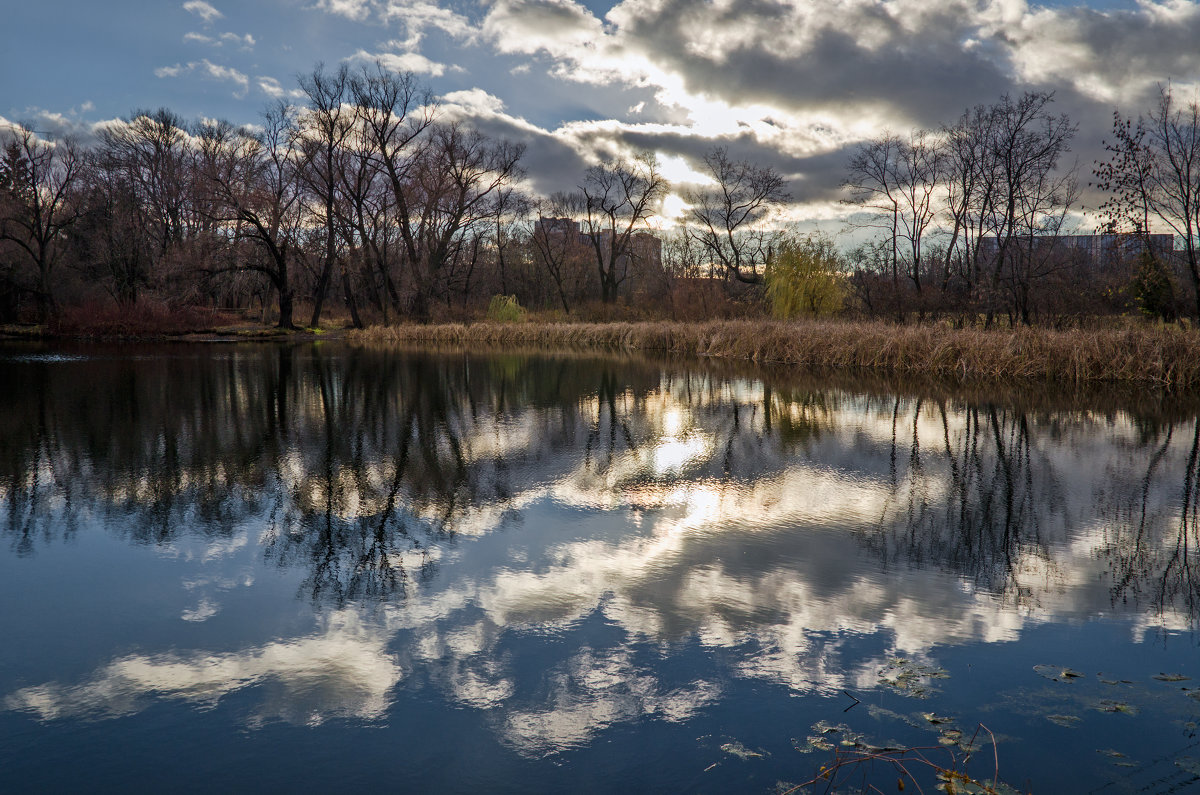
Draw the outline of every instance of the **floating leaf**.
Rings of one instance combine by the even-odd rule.
[[[1175,759],[1175,765],[1186,772],[1196,775],[1200,775],[1200,761],[1194,757],[1187,756],[1183,756]]]
[[[1132,715],[1136,715],[1138,711],[1137,708],[1127,703],[1108,699],[1105,699],[1098,702],[1095,706],[1101,712],[1122,713]]]
[[[827,740],[820,736],[811,736],[807,738],[810,749],[826,751],[833,751],[835,746]]]
[[[1123,753],[1114,749],[1097,749],[1097,753],[1111,758],[1118,759],[1126,758],[1126,754]]]
[[[721,750],[728,754],[735,756],[742,759],[763,758],[766,754],[762,752],[755,751],[747,748],[739,742],[727,742],[721,746]]]
[[[809,742],[802,742],[798,739],[793,737],[789,739],[795,750],[801,753],[810,753],[817,749]]]
[[[936,725],[953,722],[952,718],[937,715],[931,712],[920,713],[927,722]]]
[[[1165,682],[1174,682],[1187,681],[1191,679],[1191,677],[1179,674],[1173,674],[1161,673],[1152,677],[1153,679]]]
[[[903,658],[897,658],[890,661],[888,667],[879,672],[880,684],[890,687],[905,695],[922,698],[938,691],[926,683],[931,679],[946,679],[950,676],[945,670],[935,667],[916,664]]]
[[[938,742],[943,745],[958,745],[963,738],[963,734],[960,730],[954,729],[948,729],[939,734]]]
[[[938,774],[939,783],[936,789],[955,795],[1020,795],[1019,791],[1002,782],[990,781],[975,781],[959,771],[949,770]]]
[[[1073,728],[1081,722],[1081,718],[1073,715],[1058,714],[1046,715],[1047,720],[1064,727]]]
[[[1084,676],[1081,673],[1069,668],[1060,666],[1042,664],[1033,666],[1035,672],[1044,677],[1053,681],[1063,682],[1072,680]]]

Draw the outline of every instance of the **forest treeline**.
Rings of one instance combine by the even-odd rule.
[[[1052,94],[1032,92],[976,107],[939,129],[883,134],[858,146],[847,162],[842,190],[860,244],[847,249],[828,236],[802,234],[785,222],[791,198],[784,175],[715,147],[702,160],[707,183],[674,189],[687,208],[680,222],[664,229],[657,214],[672,189],[653,154],[602,158],[578,175],[577,190],[542,197],[529,193],[523,145],[488,136],[444,111],[413,75],[374,68],[318,67],[297,79],[303,102],[273,104],[249,127],[218,120],[187,121],[169,109],[140,111],[100,128],[92,143],[47,136],[24,124],[0,132],[0,322],[48,321],[101,305],[127,312],[151,304],[167,314],[197,307],[252,311],[280,327],[318,326],[331,309],[354,325],[476,317],[495,307],[540,310],[559,317],[698,319],[735,316],[852,314],[898,320],[949,318],[961,324],[1060,324],[1103,315],[1146,314],[1168,320],[1200,314],[1200,109],[1162,89],[1154,107],[1135,117],[1116,111],[1104,155],[1085,176],[1066,162],[1078,126],[1052,110]],[[1075,229],[1083,179],[1105,196],[1099,229]]]

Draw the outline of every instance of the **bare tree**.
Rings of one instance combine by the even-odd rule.
[[[963,280],[967,294],[973,292],[980,279],[981,265],[980,255],[988,209],[994,204],[998,178],[997,170],[992,166],[992,152],[989,141],[992,115],[989,108],[981,105],[964,113],[956,123],[943,131],[945,159],[945,210],[952,224],[943,264],[943,282],[948,282],[954,272],[955,258],[960,264],[957,275]]]
[[[901,271],[919,295],[923,287],[923,274],[927,266],[925,259],[925,237],[940,211],[936,197],[944,176],[944,151],[928,131],[916,130],[906,139],[889,133],[862,144],[850,160],[845,187],[849,189],[851,202],[870,210],[879,220],[870,223],[888,229],[891,254],[891,266],[894,288],[898,289]]]
[[[1100,187],[1113,195],[1105,206],[1112,226],[1130,228],[1137,234],[1148,234],[1152,219],[1157,219],[1182,239],[1184,260],[1195,294],[1197,316],[1200,316],[1200,160],[1200,100],[1194,99],[1182,107],[1175,101],[1171,86],[1161,87],[1158,102],[1148,115],[1139,117],[1136,124],[1114,113],[1114,140],[1106,144],[1111,159],[1097,166]]]
[[[571,309],[568,294],[574,299],[578,293],[577,277],[588,254],[588,247],[581,239],[578,218],[584,213],[585,201],[582,195],[577,193],[556,193],[536,204],[537,219],[532,222],[528,234],[538,262],[554,282],[558,297],[565,313],[570,314]]]
[[[32,279],[23,287],[35,295],[40,319],[45,322],[56,308],[56,268],[62,252],[65,235],[78,218],[78,208],[73,195],[82,165],[81,153],[76,143],[69,138],[56,141],[42,139],[28,125],[14,128],[12,144],[8,151],[13,164],[5,169],[9,176],[4,194],[0,199],[0,240],[9,241],[24,254],[32,268]]]
[[[780,232],[766,224],[772,211],[789,199],[784,178],[774,168],[757,166],[747,161],[731,161],[726,147],[716,147],[704,157],[705,170],[715,183],[712,187],[695,189],[687,192],[683,198],[691,205],[689,232],[713,261],[721,266],[727,277],[744,283],[761,284],[764,277],[763,272],[779,242]]]
[[[236,130],[225,122],[209,122],[199,127],[202,170],[213,196],[212,210],[215,221],[230,224],[234,239],[251,241],[261,251],[262,258],[244,260],[223,270],[250,270],[263,274],[278,294],[279,328],[293,328],[294,262],[300,255],[300,230],[304,222],[301,192],[299,133],[295,109],[281,101],[265,111],[262,131]]]
[[[332,73],[326,72],[323,63],[318,63],[311,74],[300,76],[299,83],[308,100],[308,108],[301,118],[306,162],[306,183],[316,199],[316,213],[321,217],[324,230],[324,255],[314,288],[311,326],[318,326],[328,287],[339,264],[337,253],[336,203],[339,199],[340,177],[339,172],[344,146],[354,127],[354,111],[345,105],[350,97],[351,74],[345,63]],[[352,298],[346,294],[347,303]]]
[[[95,180],[114,203],[133,216],[112,231],[126,239],[117,243],[126,259],[124,263],[113,263],[123,270],[116,275],[118,300],[137,301],[139,287],[160,284],[168,278],[171,264],[177,260],[184,244],[199,233],[201,223],[195,203],[193,151],[184,119],[167,108],[135,111],[126,122],[107,126],[101,133],[99,146],[92,159]]]
[[[656,210],[668,187],[668,183],[659,170],[654,153],[643,152],[631,159],[622,157],[589,167],[580,188],[584,198],[584,230],[594,251],[601,289],[602,300],[606,303],[615,302],[621,285],[629,277],[630,267],[636,255],[633,246],[635,232]]]
[[[989,321],[997,307],[996,301],[1007,273],[1018,284],[1022,258],[1032,257],[1037,236],[1058,233],[1065,212],[1076,196],[1073,171],[1057,174],[1059,159],[1068,152],[1077,128],[1066,115],[1052,116],[1048,110],[1054,94],[1043,92],[1027,92],[1015,100],[1006,95],[990,109],[989,166],[997,185],[990,206],[981,208],[985,225],[996,240],[990,283]],[[1027,306],[1017,305],[1024,321],[1029,322]],[[1013,296],[1019,296],[1022,289],[1018,287]]]
[[[526,222],[529,216],[533,203],[529,196],[514,187],[508,186],[497,191],[492,200],[493,212],[492,247],[495,253],[495,267],[500,283],[501,294],[510,295],[510,284],[509,277],[514,255],[519,256]]]
[[[524,150],[523,145],[492,139],[459,123],[434,126],[429,144],[414,172],[409,194],[422,209],[413,233],[417,243],[417,258],[412,262],[417,301],[414,314],[423,319],[427,315],[429,301],[436,297],[448,298],[449,283],[461,265],[473,268],[478,256],[477,243],[485,234],[495,210],[493,199],[520,174],[519,162]]]
[[[358,264],[360,284],[367,292],[367,299],[379,309],[385,323],[390,309],[400,312],[400,297],[393,268],[398,248],[396,241],[398,234],[392,223],[394,202],[386,174],[379,168],[372,141],[359,129],[344,154],[341,175],[343,201],[338,204],[338,214],[342,237],[347,241],[349,262]],[[343,269],[344,276],[349,277],[349,267]]]
[[[414,281],[422,256],[423,240],[416,230],[422,217],[421,202],[412,189],[425,144],[426,134],[434,122],[437,107],[428,91],[422,88],[411,73],[394,73],[377,64],[373,70],[364,68],[350,83],[365,142],[370,148],[372,161],[391,190],[391,213],[398,231],[401,257],[410,282]],[[418,314],[428,314],[426,308],[418,308]]]

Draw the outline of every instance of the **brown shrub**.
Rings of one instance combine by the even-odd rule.
[[[54,335],[91,337],[142,337],[165,336],[207,331],[236,320],[232,315],[212,308],[188,306],[173,308],[164,302],[151,299],[142,299],[131,305],[122,305],[109,301],[92,301],[72,306],[63,307],[47,325],[47,331]]]

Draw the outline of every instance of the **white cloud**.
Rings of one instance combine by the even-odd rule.
[[[256,43],[255,38],[250,34],[239,35],[231,32],[222,33],[218,38],[197,32],[187,32],[182,39],[186,42],[208,45],[215,47],[221,47],[226,44],[239,47],[244,50],[252,50]]]
[[[166,67],[160,67],[154,70],[154,74],[160,78],[176,78],[191,73],[198,73],[214,80],[225,82],[231,82],[238,86],[233,96],[240,98],[245,96],[249,87],[249,77],[235,68],[219,65],[207,59]]]
[[[408,35],[404,42],[404,49],[415,49],[420,43],[427,29],[439,30],[459,40],[472,40],[476,33],[475,28],[466,17],[451,10],[423,0],[388,0],[380,13],[386,22],[398,21],[404,25]]]
[[[289,90],[284,88],[278,79],[268,76],[259,76],[254,79],[256,79],[259,90],[271,97],[279,99],[280,98],[296,99],[304,97],[304,92],[299,88]]]
[[[370,0],[319,0],[315,7],[320,10],[355,21],[362,22],[368,17],[371,11],[371,5]]]
[[[371,62],[377,62],[386,69],[399,72],[411,72],[415,74],[426,74],[436,77],[442,76],[447,70],[447,65],[433,61],[418,53],[412,52],[395,53],[391,52],[371,53],[364,50],[359,50],[347,60],[363,60]],[[457,66],[451,69],[458,71]]]
[[[202,18],[204,22],[209,23],[224,16],[219,10],[204,0],[189,0],[182,5],[183,9]]]
[[[492,115],[500,113],[504,107],[504,102],[499,98],[481,89],[477,88],[447,93],[441,98],[446,105],[452,105],[471,116]]]
[[[251,34],[238,35],[238,34],[229,32],[221,34],[221,42],[241,47],[242,49],[249,50],[255,46],[256,41]]]
[[[352,717],[368,721],[381,719],[392,699],[391,691],[403,675],[395,657],[386,649],[387,638],[352,612],[345,611],[332,615],[323,631],[306,637],[277,641],[239,652],[217,654],[201,651],[190,654],[132,655],[117,659],[97,671],[92,680],[72,687],[52,682],[19,690],[4,698],[5,708],[32,713],[42,721],[76,716],[113,717],[137,713],[150,697],[177,699],[203,706],[212,706],[229,693],[268,683],[273,687],[262,688],[261,702],[249,721],[253,726],[272,719],[313,726],[331,718]]]

